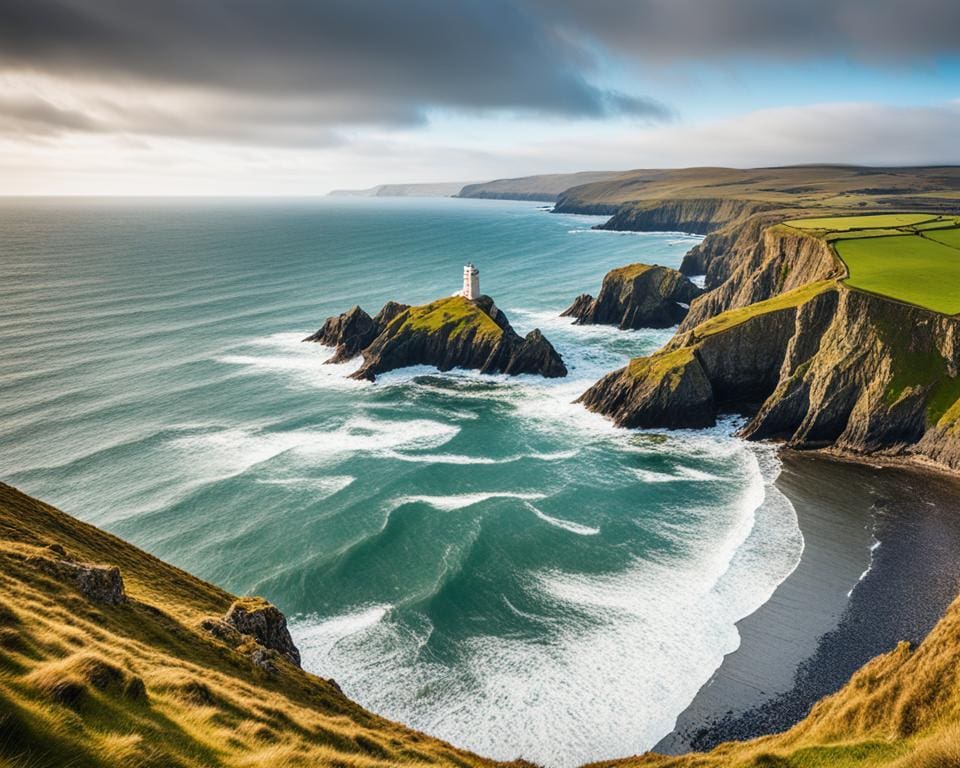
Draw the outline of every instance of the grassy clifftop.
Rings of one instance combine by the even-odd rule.
[[[111,768],[185,768],[219,766],[290,768],[297,766],[484,766],[492,763],[370,714],[343,696],[335,684],[306,673],[278,656],[264,667],[250,659],[270,656],[247,637],[237,646],[219,622],[235,599],[230,595],[6,485],[0,484],[0,767],[9,768],[56,766]],[[119,566],[128,599],[114,604],[90,598],[70,574],[77,565],[89,562]],[[263,603],[247,600],[240,605],[252,611]],[[220,627],[218,635],[204,627]]]
[[[482,309],[475,303],[461,296],[451,296],[434,301],[428,304],[409,308],[395,320],[391,331],[406,331],[432,333],[444,331],[449,338],[453,339],[472,329],[479,338],[498,339],[503,336],[503,329]]]

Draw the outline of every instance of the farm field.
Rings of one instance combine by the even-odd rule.
[[[805,230],[823,230],[829,232],[840,232],[861,229],[886,229],[937,222],[938,218],[936,214],[924,213],[898,213],[896,214],[875,214],[856,216],[840,216],[797,219],[786,222],[793,228]]]
[[[849,270],[849,276],[844,282],[851,287],[879,294],[947,314],[960,314],[960,230],[950,230],[939,235],[950,233],[957,242],[956,248],[915,234],[895,236],[838,240],[834,246]]]
[[[960,227],[947,230],[928,231],[924,233],[924,237],[954,248],[960,249]]]

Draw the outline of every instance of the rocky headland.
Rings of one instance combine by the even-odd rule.
[[[576,318],[576,325],[597,324],[617,325],[621,330],[645,328],[668,328],[681,322],[687,314],[691,302],[704,292],[678,271],[667,267],[642,264],[633,264],[612,270],[605,275],[600,292],[595,300],[590,294],[581,294],[562,315]]]
[[[456,294],[418,307],[389,302],[373,319],[358,306],[339,316],[328,318],[322,328],[305,340],[335,347],[335,354],[326,362],[343,362],[360,354],[364,357],[362,365],[351,378],[374,381],[378,374],[399,368],[418,365],[434,366],[443,371],[459,368],[475,369],[482,373],[537,374],[550,378],[566,376],[567,371],[560,355],[537,328],[523,337],[514,331],[505,314],[497,308],[490,296],[480,296],[475,301]]]
[[[960,470],[960,347],[960,319],[854,290],[833,279],[824,279],[747,306],[730,309],[679,333],[661,352],[639,359],[599,380],[579,399],[588,409],[608,416],[622,426],[657,428],[695,427],[713,425],[719,412],[739,411],[751,417],[740,433],[747,438],[780,440],[797,449],[827,449],[848,454],[914,458],[952,470]]]

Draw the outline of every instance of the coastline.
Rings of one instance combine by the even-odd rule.
[[[738,650],[728,655],[677,721],[673,730],[652,751],[672,754],[709,749],[724,741],[749,738],[785,730],[803,718],[816,701],[840,688],[863,663],[903,641],[920,642],[956,596],[960,575],[960,479],[927,468],[888,462],[873,464],[831,455],[783,451],[783,470],[776,484],[794,505],[806,545],[799,565],[761,608],[737,624],[742,639]]]

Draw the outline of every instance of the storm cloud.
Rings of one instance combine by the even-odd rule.
[[[313,102],[311,119],[322,124],[411,124],[423,119],[424,110],[434,107],[474,110],[516,110],[591,117],[620,113],[653,119],[666,119],[669,109],[653,100],[599,88],[587,80],[594,61],[584,48],[520,4],[498,0],[385,2],[381,0],[224,0],[144,2],[133,0],[34,0],[30,2],[0,1],[0,69],[40,72],[69,78],[205,90],[234,100],[240,95],[262,102],[263,108],[289,112],[291,102]]]
[[[759,57],[769,60],[792,61],[822,57],[857,60],[867,63],[894,66],[915,62],[931,62],[942,56],[960,52],[960,3],[952,0],[805,0],[796,3],[789,0],[656,0],[533,0],[555,24],[641,59],[675,60],[680,59],[707,60],[737,57]]]
[[[654,123],[672,119],[672,108],[641,93],[627,93],[597,84],[599,70],[617,56],[664,61],[757,55],[777,58],[823,56],[933,58],[959,49],[960,4],[943,0],[917,0],[909,5],[893,0],[809,0],[801,3],[760,0],[589,0],[202,0],[0,0],[0,72],[28,72],[59,80],[113,87],[113,94],[65,106],[49,96],[31,107],[35,117],[24,116],[23,96],[0,101],[3,124],[22,131],[95,130],[223,138],[284,146],[327,145],[342,126],[413,126],[425,123],[432,108],[470,113],[507,112],[598,119],[617,115]],[[181,108],[169,110],[139,103],[136,90],[145,87],[177,95]]]

